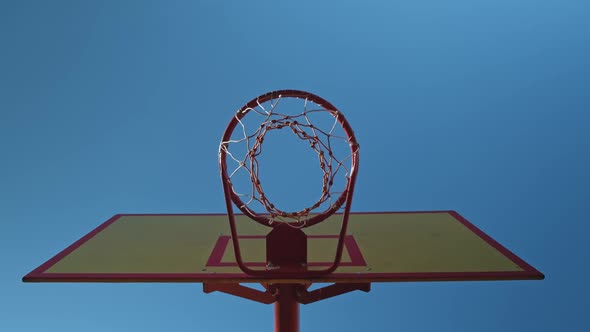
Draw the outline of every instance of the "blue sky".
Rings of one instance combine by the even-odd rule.
[[[361,163],[353,211],[388,211],[454,209],[547,275],[542,281],[374,284],[371,293],[353,293],[302,307],[301,330],[508,331],[580,331],[590,329],[586,316],[590,295],[588,284],[588,219],[590,152],[590,6],[584,1],[417,1],[224,1],[0,1],[0,253],[0,330],[13,331],[164,331],[195,331],[272,330],[272,307],[221,294],[202,294],[200,284],[22,284],[22,276],[116,213],[193,213],[224,212],[224,201],[217,170],[217,143],[233,112],[245,102],[265,92],[284,88],[307,90],[330,100],[349,118],[361,145]]]

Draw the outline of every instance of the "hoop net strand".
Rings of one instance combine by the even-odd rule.
[[[282,222],[294,227],[306,227],[310,216],[320,213],[333,213],[340,209],[346,198],[344,194],[350,178],[350,166],[353,148],[353,144],[348,137],[336,134],[336,130],[340,127],[340,111],[325,109],[320,105],[305,98],[303,102],[303,109],[298,113],[289,115],[279,112],[279,106],[283,96],[279,94],[276,98],[270,99],[270,106],[266,105],[266,101],[259,102],[257,98],[255,107],[244,107],[236,112],[235,117],[237,123],[234,135],[238,137],[220,142],[220,153],[224,152],[233,166],[228,165],[227,175],[233,196],[234,203],[244,212],[249,215],[262,215],[252,205],[257,202],[264,210],[265,219],[268,225],[278,222]],[[273,130],[289,130],[301,140],[306,142],[317,155],[322,177],[321,192],[317,201],[310,206],[297,211],[284,211],[271,202],[265,193],[259,177],[260,167],[258,157],[263,153],[263,144],[267,134]],[[244,171],[248,173],[251,185],[238,191],[232,183],[233,179]],[[322,114],[331,116],[334,120],[328,128],[322,128],[312,123],[312,117]],[[261,120],[260,125],[250,131],[242,120],[246,114],[258,116]],[[341,157],[337,156],[333,149],[335,143],[348,145],[349,154]],[[232,146],[245,145],[245,153],[241,156],[232,151]],[[333,188],[338,176],[343,176],[345,184],[343,188]],[[311,104],[317,105],[321,108],[307,109]]]

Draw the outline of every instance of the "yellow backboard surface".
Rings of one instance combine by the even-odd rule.
[[[120,214],[112,218],[24,277],[25,282],[286,282],[294,280],[272,280],[245,275],[235,263],[227,216],[222,214]],[[422,281],[465,280],[542,279],[544,275],[499,244],[454,211],[419,212],[352,213],[350,217],[342,261],[335,273],[317,278],[297,281],[334,282]],[[319,224],[305,229],[308,239],[308,263],[310,269],[329,266],[334,258],[341,216],[337,214]],[[243,216],[237,216],[240,245],[247,266],[264,268],[265,263],[265,235],[271,230]]]

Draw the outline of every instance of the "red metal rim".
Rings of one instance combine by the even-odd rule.
[[[333,115],[342,127],[347,137],[351,151],[351,172],[350,177],[345,189],[328,209],[302,222],[290,224],[297,227],[307,227],[318,223],[324,220],[339,210],[346,200],[351,189],[351,179],[354,179],[358,164],[359,154],[358,143],[351,127],[349,123],[341,112],[334,106],[323,98],[308,92],[297,90],[278,90],[263,94],[253,99],[240,108],[236,113],[226,128],[222,138],[222,142],[229,141],[235,128],[239,124],[240,120],[248,114],[249,110],[256,107],[261,104],[273,99],[282,98],[292,98],[305,99],[322,107]],[[225,190],[226,200],[231,200],[245,215],[263,225],[273,227],[282,223],[269,223],[269,217],[265,214],[260,214],[249,208],[233,190]],[[227,152],[223,149],[219,149],[219,165],[224,188],[227,183],[231,189],[231,181],[227,169]]]

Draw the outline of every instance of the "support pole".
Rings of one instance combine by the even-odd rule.
[[[278,290],[277,299],[275,303],[275,332],[299,332],[299,304],[297,300],[297,290],[298,284],[277,284],[276,289]]]

